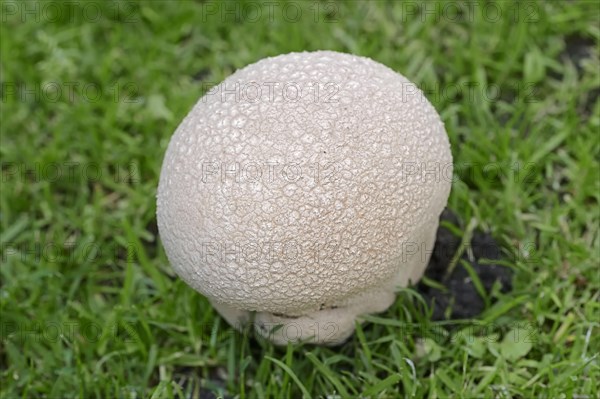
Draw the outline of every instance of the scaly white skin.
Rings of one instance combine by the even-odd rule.
[[[422,276],[434,246],[438,223],[430,227],[429,231],[424,232],[424,238],[417,238],[418,242],[422,242],[425,250],[419,251],[410,251],[413,255],[407,255],[406,263],[411,265],[412,270],[408,274],[404,268],[398,271],[394,279],[383,285],[349,298],[345,301],[327,309],[320,309],[299,317],[285,317],[267,312],[258,312],[253,315],[248,311],[231,307],[225,304],[213,301],[212,305],[228,323],[240,331],[252,326],[257,334],[277,345],[286,345],[288,341],[294,343],[301,342],[331,346],[341,344],[353,334],[355,327],[355,322],[362,322],[360,316],[384,311],[394,302],[396,287],[404,287],[419,280]]]
[[[161,238],[172,267],[186,283],[209,298],[216,308],[230,324],[237,326],[254,312],[257,331],[279,345],[300,339],[323,344],[338,344],[350,336],[360,315],[383,311],[393,303],[395,290],[421,278],[433,246],[439,216],[447,202],[452,174],[452,160],[447,135],[436,111],[417,88],[401,75],[370,59],[327,51],[308,53],[293,53],[259,61],[236,72],[199,101],[177,129],[165,154],[158,191],[157,216]],[[283,89],[291,84],[307,91],[292,99]],[[270,326],[281,322],[284,326],[270,335]],[[256,87],[264,88],[261,95],[256,98]]]

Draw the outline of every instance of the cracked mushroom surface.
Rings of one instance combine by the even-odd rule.
[[[447,134],[437,112],[413,83],[389,68],[366,57],[326,51],[287,54],[264,59],[239,70],[201,98],[173,134],[163,161],[157,197],[157,216],[160,235],[169,260],[177,274],[194,289],[205,295],[229,323],[239,329],[252,321],[257,332],[277,344],[300,340],[328,345],[339,344],[350,336],[360,315],[384,311],[394,302],[396,289],[420,280],[434,245],[438,219],[447,202],[452,178],[452,158]]]

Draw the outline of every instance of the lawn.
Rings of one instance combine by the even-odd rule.
[[[359,397],[370,398],[599,398],[600,324],[600,138],[600,6],[596,1],[495,3],[390,1],[304,2],[230,2],[170,1],[1,1],[0,51],[2,184],[0,198],[1,248],[0,397],[239,398]],[[505,264],[514,271],[512,292],[487,292],[485,311],[474,320],[433,322],[413,288],[402,289],[395,304],[385,313],[369,317],[346,344],[331,348],[297,344],[281,348],[234,331],[213,311],[207,300],[174,276],[157,233],[155,196],[162,158],[172,132],[202,94],[238,69],[263,58],[292,51],[327,49],[367,56],[398,71],[419,86],[441,114],[451,141],[456,173],[448,206],[460,219],[459,234],[469,225],[490,233],[501,245]]]

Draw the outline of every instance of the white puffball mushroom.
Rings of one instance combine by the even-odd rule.
[[[229,323],[239,329],[252,322],[256,331],[276,344],[300,341],[329,345],[340,344],[350,336],[361,315],[384,311],[394,302],[396,289],[420,280],[433,249],[439,217],[448,199],[452,176],[452,158],[448,138],[439,116],[417,87],[403,76],[368,58],[328,51],[289,54],[263,59],[236,72],[201,98],[173,134],[163,162],[158,189],[157,212],[159,232],[170,263],[184,281],[205,296]]]

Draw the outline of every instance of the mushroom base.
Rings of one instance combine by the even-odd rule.
[[[366,314],[383,312],[395,301],[395,293],[386,291],[379,291],[360,295],[348,305],[323,309],[298,317],[288,316],[266,312],[253,312],[236,309],[224,304],[211,301],[212,305],[228,323],[240,331],[252,327],[259,336],[272,342],[276,345],[285,345],[289,342],[295,343],[302,342],[332,346],[341,344],[349,338],[353,333],[358,316]]]

